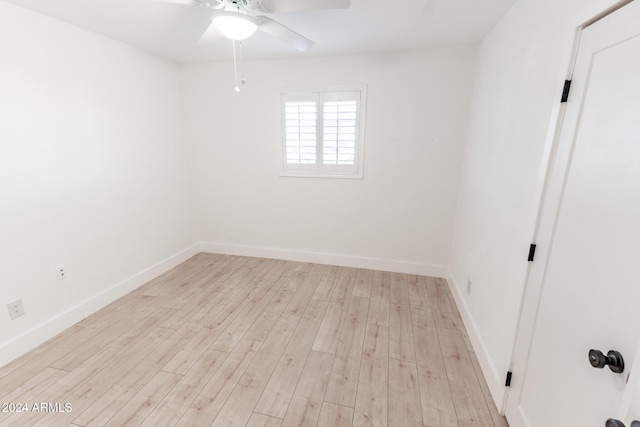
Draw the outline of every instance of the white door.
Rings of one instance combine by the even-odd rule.
[[[637,368],[630,375],[617,416],[613,419],[618,421],[628,427],[640,427],[640,345],[636,352],[636,356],[633,365]],[[638,424],[633,425],[634,422]]]
[[[540,214],[536,259],[531,267],[525,297],[522,318],[514,353],[513,375],[506,414],[511,427],[604,427],[607,419],[617,417],[640,340],[640,0],[636,0],[582,30],[570,92]],[[591,366],[588,356],[589,349],[620,351],[626,362],[624,373],[614,373],[608,367],[598,369]]]

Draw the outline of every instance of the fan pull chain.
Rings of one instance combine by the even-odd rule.
[[[241,41],[239,42],[240,52],[240,60],[241,78],[240,83],[243,85],[247,84],[246,83],[246,81],[244,77],[244,69],[243,50],[242,51],[243,42]]]
[[[240,58],[240,71],[241,77],[239,82],[238,80],[238,63],[236,53],[236,47],[235,40],[232,40],[233,52],[234,65],[235,77],[235,91],[240,93],[240,88],[239,83],[243,85],[247,83],[244,77],[243,55],[242,50],[242,41],[239,42]]]
[[[237,66],[236,49],[235,40],[232,40],[233,52],[234,65],[235,77],[235,91],[240,93],[240,89],[238,85],[238,71]]]

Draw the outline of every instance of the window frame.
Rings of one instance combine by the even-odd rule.
[[[281,143],[281,177],[288,177],[341,178],[346,179],[363,179],[363,166],[365,138],[366,108],[367,87],[364,83],[357,85],[343,85],[284,88],[279,89],[279,104]],[[331,102],[341,95],[347,100],[356,100],[355,151],[354,165],[324,164],[322,161],[325,147],[323,139],[324,129],[324,102]],[[315,99],[317,112],[315,133],[316,137],[316,162],[312,164],[292,163],[287,163],[287,143],[285,103],[290,102],[307,102]]]

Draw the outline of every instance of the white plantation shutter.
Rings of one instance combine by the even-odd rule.
[[[358,124],[357,116],[358,108],[357,93],[337,93],[333,94],[326,94],[323,98],[323,164],[328,165],[355,165],[356,161],[357,138]]]
[[[282,97],[283,141],[283,171],[285,175],[337,177],[362,177],[363,132],[364,124],[364,107],[365,87],[358,87],[357,90],[342,91],[318,90],[299,92],[283,92]]]
[[[285,102],[285,142],[286,162],[292,164],[315,164],[317,160],[316,150],[317,140],[317,134],[316,130],[317,120],[317,102],[313,101],[294,101],[290,102]]]

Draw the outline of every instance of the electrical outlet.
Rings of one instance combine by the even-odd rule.
[[[467,293],[470,294],[471,294],[472,286],[472,282],[469,278],[468,280],[467,283]]]
[[[24,315],[25,313],[23,305],[21,298],[20,300],[15,301],[7,305],[10,317],[13,320]]]
[[[61,264],[56,267],[56,271],[57,277],[58,280],[62,280],[66,278],[66,272],[65,265]]]

